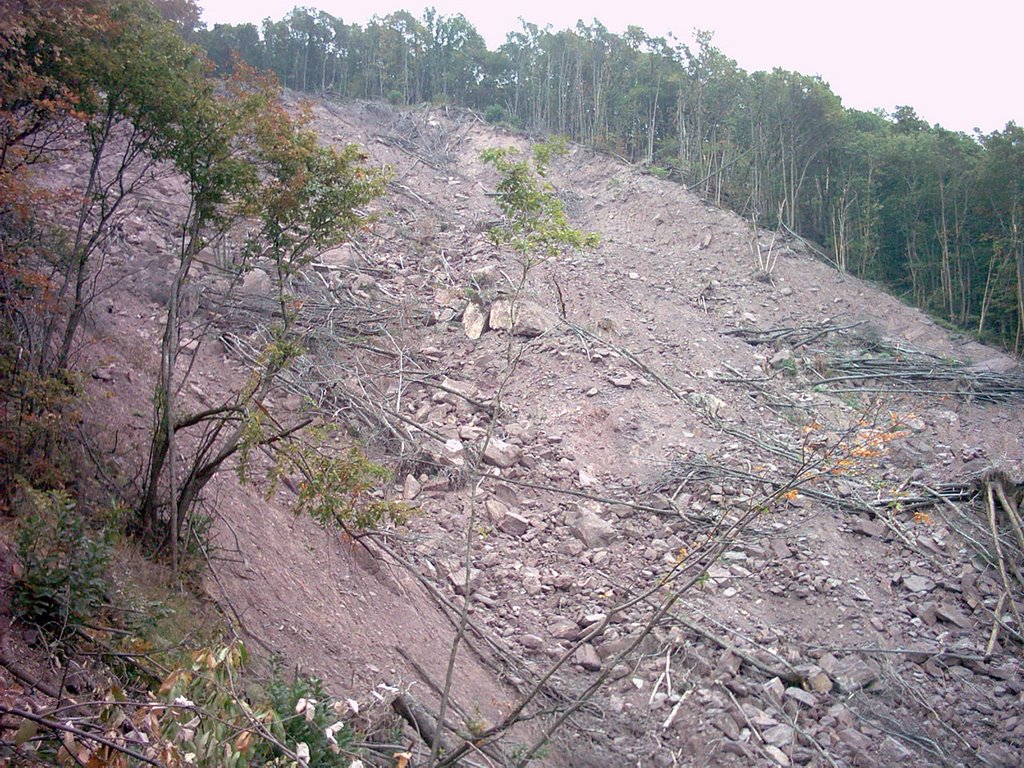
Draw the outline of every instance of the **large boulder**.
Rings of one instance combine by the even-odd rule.
[[[607,547],[616,537],[615,528],[598,513],[600,506],[595,502],[586,501],[572,506],[564,513],[564,522],[570,529],[575,537],[581,541],[587,548]]]
[[[511,331],[513,334],[526,337],[534,337],[539,336],[553,329],[557,323],[557,316],[537,303],[529,300],[523,300],[499,299],[491,305],[489,322],[491,329]]]
[[[504,469],[512,466],[519,462],[522,456],[522,450],[517,446],[504,441],[495,437],[491,437],[488,441],[483,454],[483,463],[493,466]]]

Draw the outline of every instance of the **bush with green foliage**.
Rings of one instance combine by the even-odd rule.
[[[498,124],[506,121],[507,117],[505,108],[498,104],[491,104],[484,110],[484,117],[487,123]]]
[[[17,547],[20,572],[14,582],[12,592],[12,607],[16,617],[40,627],[50,633],[66,636],[82,626],[103,604],[107,586],[105,576],[112,550],[109,534],[89,531],[84,518],[69,495],[63,491],[42,491],[26,488],[24,492],[28,509],[18,522]]]
[[[164,680],[157,695],[169,706],[151,726],[165,738],[165,755],[171,761],[206,768],[236,768],[249,765],[274,766],[294,766],[298,756],[303,765],[313,768],[333,768],[350,764],[341,752],[351,742],[352,732],[340,719],[338,706],[325,691],[320,679],[300,678],[287,682],[277,677],[270,682],[264,696],[258,694],[256,702],[240,692],[241,678],[248,665],[248,652],[241,642],[215,649],[204,649],[194,653],[190,666],[177,669]]]

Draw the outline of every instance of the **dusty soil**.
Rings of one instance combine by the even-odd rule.
[[[207,491],[218,547],[208,587],[252,644],[324,679],[340,695],[380,705],[401,689],[434,708],[455,630],[469,532],[473,571],[467,639],[458,656],[453,691],[463,728],[499,721],[555,660],[572,651],[534,708],[562,708],[600,678],[606,683],[560,730],[540,762],[552,766],[799,765],[1020,765],[1024,743],[1021,646],[1004,628],[987,654],[1002,587],[982,497],[952,494],[992,468],[1024,478],[1024,425],[1019,398],[990,402],[971,375],[988,371],[1021,382],[1020,367],[998,351],[952,334],[918,311],[822,262],[803,243],[760,233],[761,249],[778,257],[770,276],[759,271],[749,224],[672,184],[580,147],[554,162],[550,177],[575,225],[602,235],[596,252],[550,259],[530,269],[522,295],[545,310],[546,332],[529,337],[492,329],[470,339],[461,318],[471,297],[483,311],[515,290],[520,263],[488,242],[496,175],[478,159],[487,146],[529,146],[525,138],[445,110],[396,111],[377,104],[318,104],[314,119],[326,142],[357,142],[396,172],[388,196],[376,205],[377,223],[350,245],[324,256],[303,284],[317,344],[270,405],[287,416],[315,406],[342,423],[380,460],[399,469],[392,492],[417,510],[408,527],[351,542],[291,513],[292,492],[285,486],[271,500],[224,472]],[[170,178],[125,223],[125,235],[105,267],[112,286],[100,303],[83,356],[95,372],[92,418],[120,448],[127,477],[145,434],[160,322],[166,233],[160,223],[179,198]],[[186,398],[195,407],[246,376],[237,346],[213,340],[200,344]],[[254,281],[230,310],[196,295],[195,326],[242,339],[260,314],[260,284]],[[835,379],[842,360],[900,359],[909,371],[965,362],[958,380]],[[539,735],[549,715],[499,743],[506,756]],[[488,439],[508,450],[509,461],[474,461]],[[669,589],[695,579],[664,614],[654,614]],[[1007,527],[1000,538],[1008,559],[1020,556]],[[774,341],[760,344],[756,332],[775,330]]]

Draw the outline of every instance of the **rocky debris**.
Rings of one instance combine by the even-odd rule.
[[[696,765],[935,764],[924,739],[940,743],[954,764],[1017,764],[1024,738],[1022,671],[1004,634],[990,663],[956,659],[983,656],[1000,581],[938,514],[930,525],[892,506],[883,517],[849,506],[963,477],[968,462],[1006,461],[1019,474],[1023,441],[1013,408],[958,399],[954,405],[907,393],[890,399],[884,382],[831,395],[812,391],[835,355],[875,353],[857,334],[830,333],[813,344],[779,336],[769,347],[722,335],[722,329],[801,327],[840,312],[880,328],[875,342],[908,337],[935,354],[958,357],[960,348],[897,302],[792,250],[780,260],[772,286],[753,274],[747,224],[691,198],[681,187],[662,184],[581,149],[571,164],[551,169],[561,191],[585,190],[572,221],[603,232],[604,244],[593,256],[552,259],[531,271],[528,295],[549,297],[558,284],[572,321],[595,336],[551,333],[559,319],[538,303],[500,295],[506,262],[482,234],[493,210],[471,151],[444,170],[407,164],[402,152],[380,158],[408,170],[402,182],[431,204],[417,214],[428,233],[406,238],[407,221],[391,222],[386,202],[365,259],[350,245],[322,255],[317,270],[339,306],[361,291],[361,308],[395,295],[423,321],[381,338],[340,352],[336,370],[368,371],[383,403],[406,418],[419,463],[392,490],[419,508],[405,535],[394,540],[446,594],[470,591],[474,625],[525,658],[538,674],[597,626],[601,628],[559,673],[558,685],[568,696],[585,689],[601,669],[612,672],[595,708],[616,715],[597,722],[581,711],[573,720],[601,735],[602,763],[566,750],[562,765]],[[802,687],[764,677],[760,670],[686,627],[659,625],[622,667],[607,667],[637,637],[650,613],[643,603],[603,621],[609,607],[654,586],[678,564],[694,562],[741,513],[759,511],[686,594],[677,610],[774,668],[784,658],[800,676]],[[874,462],[857,460],[856,472],[826,472],[790,502],[759,509],[775,482],[793,473],[786,456],[834,458],[871,403],[902,418],[901,436]],[[320,666],[347,684],[349,649],[330,655],[337,604],[354,614],[360,608],[342,592],[318,603],[305,619]],[[396,666],[378,647],[384,589],[374,588],[368,629],[351,633],[359,653],[375,653],[376,669]],[[506,370],[507,338],[486,332],[489,326],[528,338],[496,415],[487,406]],[[698,457],[712,468],[708,475],[680,472],[668,488],[649,489],[676,461]],[[466,467],[490,430],[496,436],[481,483],[467,484]],[[461,567],[471,504],[477,504],[470,590]],[[362,434],[389,462],[408,441]],[[870,726],[873,714],[921,739],[904,742]],[[476,151],[499,140],[476,123],[463,140]],[[912,650],[882,655],[822,652],[824,647]],[[478,678],[472,701],[505,696]],[[629,503],[613,505],[565,495],[580,491]],[[900,691],[912,686],[937,717]],[[936,721],[978,744],[971,752]],[[413,623],[392,633],[414,638],[419,627]],[[385,316],[398,317],[399,305],[382,305]],[[997,353],[979,348],[972,359],[987,359]],[[268,615],[281,608],[256,602]]]

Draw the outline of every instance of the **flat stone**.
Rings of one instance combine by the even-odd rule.
[[[501,532],[514,537],[522,537],[529,529],[530,525],[529,520],[515,513],[509,512],[496,526]]]
[[[818,703],[815,695],[798,687],[792,686],[786,689],[785,694],[786,698],[794,700],[807,707],[812,708]]]
[[[792,743],[795,735],[794,729],[790,726],[786,724],[779,724],[769,728],[762,732],[762,737],[767,744],[781,747]]]
[[[936,585],[934,581],[926,577],[917,575],[910,575],[902,577],[902,583],[905,588],[912,592],[919,593],[925,593],[934,589]]]
[[[875,663],[853,656],[847,656],[836,663],[833,676],[841,692],[846,693],[851,693],[869,686],[879,679],[879,669]]]
[[[539,650],[544,647],[544,641],[538,636],[530,634],[524,634],[519,637],[519,642],[525,647],[531,650]]]
[[[764,747],[764,752],[778,765],[787,768],[791,765],[791,762],[785,753],[780,749],[777,746],[769,744]]]

